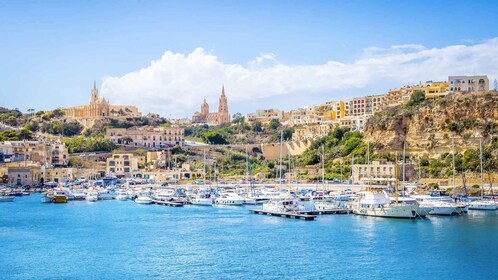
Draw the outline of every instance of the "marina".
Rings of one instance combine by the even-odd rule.
[[[464,279],[494,279],[498,272],[494,262],[497,245],[494,236],[498,227],[497,211],[469,211],[466,215],[432,216],[428,219],[391,219],[350,215],[322,215],[309,222],[297,219],[287,219],[273,216],[249,214],[250,207],[215,206],[211,207],[188,205],[180,208],[137,204],[132,201],[111,200],[92,202],[73,200],[63,204],[41,204],[41,194],[34,193],[27,196],[17,197],[14,203],[0,203],[0,245],[9,257],[0,259],[4,279],[23,279],[38,278],[39,269],[43,267],[44,275],[51,275],[55,278],[80,278],[84,275],[95,279],[180,278],[201,278],[205,279],[234,278],[302,278],[312,279],[321,278],[373,279],[401,278],[411,275],[415,278]],[[362,270],[350,265],[352,262],[362,266]],[[64,254],[60,253],[60,246],[64,246]],[[469,265],[476,270],[468,271]]]

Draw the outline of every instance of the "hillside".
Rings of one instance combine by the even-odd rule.
[[[405,140],[407,151],[412,153],[438,155],[451,151],[453,136],[455,140],[456,149],[476,148],[479,142],[479,135],[487,138],[491,135],[498,134],[498,92],[490,92],[485,94],[471,93],[450,95],[435,101],[422,101],[417,104],[407,105],[402,105],[377,113],[369,119],[366,125],[364,136],[367,141],[376,143],[378,148],[383,148],[388,151],[401,150]]]

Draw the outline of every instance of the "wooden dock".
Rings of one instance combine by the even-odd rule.
[[[298,213],[309,215],[323,215],[342,214],[348,214],[352,213],[352,209],[348,209],[336,208],[337,209],[319,210],[305,211],[301,211]]]
[[[183,207],[183,202],[171,201],[153,200],[152,203],[159,205],[175,207]]]
[[[267,211],[255,209],[249,210],[251,213],[263,215],[276,216],[285,218],[298,219],[307,221],[311,221],[315,219],[315,215],[310,215],[297,212],[293,212],[281,213]]]

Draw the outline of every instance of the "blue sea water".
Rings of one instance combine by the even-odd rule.
[[[315,221],[305,221],[250,214],[247,207],[213,207],[191,206],[180,208],[152,205],[139,205],[129,201],[71,202],[67,204],[41,204],[39,194],[18,198],[12,203],[0,203],[0,279],[168,279],[172,278],[191,279],[443,279],[498,279],[498,212],[471,211],[468,215],[449,217],[434,217],[424,220],[410,220],[388,219],[342,215],[321,216]]]

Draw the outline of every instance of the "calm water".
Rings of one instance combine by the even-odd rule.
[[[150,205],[138,205],[133,202],[101,201],[96,203],[78,202],[57,205],[40,203],[40,195],[18,197],[14,203],[0,203],[0,279],[112,279],[173,278],[233,279],[238,278],[360,279],[498,279],[498,213],[473,211],[466,216],[452,217],[432,217],[428,220],[403,220],[361,217],[352,215],[320,216],[317,221],[309,222],[249,214],[246,207],[207,207],[193,206],[178,208]]]

